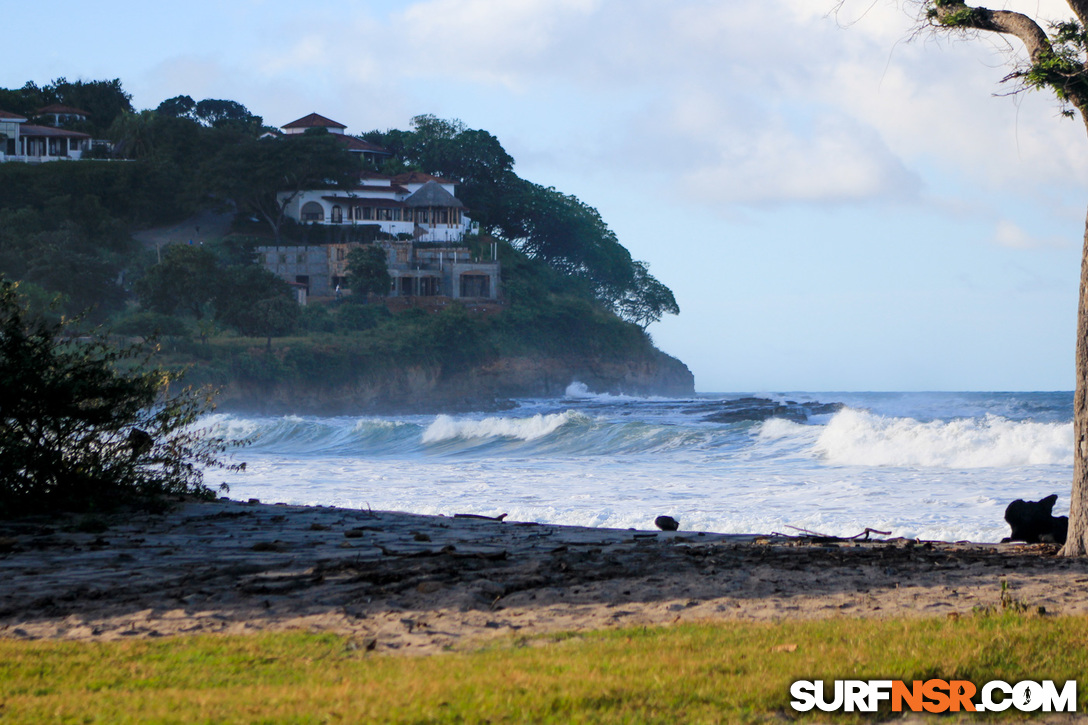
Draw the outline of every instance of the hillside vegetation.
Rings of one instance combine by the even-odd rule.
[[[422,371],[434,387],[505,358],[548,359],[608,364],[640,361],[652,367],[666,358],[654,349],[644,329],[663,315],[679,313],[673,294],[622,246],[595,209],[576,198],[517,177],[513,159],[491,133],[430,116],[415,117],[409,130],[372,131],[362,137],[394,153],[380,168],[369,168],[324,131],[286,139],[262,138],[263,120],[235,101],[176,97],[151,110],[135,111],[119,80],[72,84],[61,79],[43,88],[0,89],[0,109],[31,115],[34,107],[52,102],[92,109],[93,117],[79,128],[113,143],[112,158],[36,165],[0,164],[0,276],[20,282],[20,292],[39,315],[81,314],[123,336],[159,336],[165,362],[192,368],[191,379],[229,386],[292,384],[319,379],[331,390],[407,369]],[[502,267],[503,306],[481,311],[455,304],[394,311],[375,293],[297,307],[287,284],[256,263],[252,249],[261,243],[299,244],[326,230],[294,224],[276,203],[277,190],[352,185],[363,170],[393,173],[420,171],[452,180],[481,233],[465,242],[480,254],[496,243]],[[137,230],[179,223],[209,209],[235,214],[232,232],[208,244],[149,248],[133,240]],[[350,270],[354,284],[380,290],[361,262]],[[691,374],[670,360],[681,380]]]

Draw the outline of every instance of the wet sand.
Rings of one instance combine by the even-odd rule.
[[[1088,614],[1088,560],[1059,559],[1056,546],[919,542],[902,539],[862,542],[751,535],[597,529],[441,516],[219,501],[214,503],[183,503],[165,514],[143,513],[51,521],[0,522],[0,638],[97,640],[296,629],[349,634],[363,647],[376,651],[426,654],[475,646],[489,637],[703,620],[769,621],[837,617],[946,616],[1001,605],[1003,581],[1011,598],[1045,614]]]

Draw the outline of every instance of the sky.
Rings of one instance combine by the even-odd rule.
[[[700,391],[1072,390],[1077,290],[1088,194],[1088,147],[1082,122],[1063,118],[1055,99],[1040,92],[1014,94],[1002,83],[1021,47],[995,38],[959,38],[914,33],[913,5],[903,0],[849,0],[834,14],[834,0],[433,0],[190,1],[160,5],[102,0],[91,13],[84,2],[54,0],[45,16],[30,3],[16,3],[4,11],[5,43],[0,86],[14,89],[32,81],[120,79],[138,110],[178,95],[236,100],[277,127],[314,111],[345,124],[349,133],[409,127],[413,115],[433,114],[492,132],[514,158],[519,176],[575,195],[598,210],[625,246],[674,292],[682,312],[649,327],[656,345],[689,365]],[[1071,15],[1063,0],[999,0],[995,6],[1054,21]]]

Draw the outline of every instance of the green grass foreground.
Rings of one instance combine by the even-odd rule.
[[[976,682],[1079,678],[1078,706],[1083,713],[1088,687],[1088,618],[1034,617],[1007,614],[946,619],[874,621],[842,620],[772,624],[718,623],[507,640],[476,651],[421,657],[377,656],[347,637],[300,633],[192,637],[101,643],[0,641],[0,723],[261,722],[321,723],[350,722],[760,722],[791,718],[789,684],[797,679],[962,679]],[[1017,718],[1015,709],[986,719]],[[828,721],[827,713],[810,714],[809,720]]]

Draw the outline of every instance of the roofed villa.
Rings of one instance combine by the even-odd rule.
[[[31,124],[26,117],[0,110],[0,162],[13,161],[36,163],[51,161],[80,159],[92,147],[92,137],[88,134],[51,126]],[[79,109],[54,104],[38,110],[38,118],[58,124],[72,121],[86,120],[88,113]]]
[[[488,259],[475,258],[465,244],[466,236],[479,233],[479,225],[470,220],[465,206],[456,196],[456,183],[417,171],[393,176],[364,171],[351,189],[321,188],[282,193],[278,196],[287,216],[302,224],[328,229],[330,233],[365,227],[378,233],[379,243],[386,252],[392,282],[389,297],[446,297],[454,299],[498,300],[500,270],[493,247]],[[267,267],[289,283],[304,286],[306,294],[320,297],[335,293],[346,283],[346,253],[359,243],[336,242],[318,245],[266,246],[257,250]],[[283,126],[283,138],[321,127],[341,138],[347,149],[377,163],[393,154],[381,147],[344,134],[344,125],[315,113]]]

